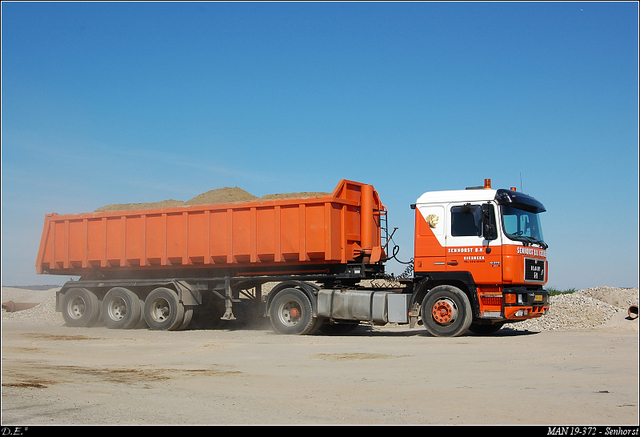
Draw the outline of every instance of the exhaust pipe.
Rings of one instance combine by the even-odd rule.
[[[628,310],[628,318],[631,320],[638,318],[638,306],[632,305],[634,306],[630,306]]]
[[[2,303],[2,309],[4,309],[8,312],[15,312],[30,309],[40,304],[38,303],[18,303],[11,301],[6,302]],[[636,317],[637,315],[637,310],[636,312]]]

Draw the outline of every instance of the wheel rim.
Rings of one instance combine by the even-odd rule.
[[[155,322],[160,323],[165,322],[170,316],[171,310],[169,302],[163,298],[156,298],[152,303],[150,314],[151,317]]]
[[[432,315],[434,320],[439,324],[443,325],[447,325],[453,323],[456,319],[458,315],[457,305],[452,300],[447,298],[443,298],[436,301],[432,308]]]
[[[297,301],[292,300],[283,303],[280,308],[279,313],[279,317],[282,324],[288,327],[291,327],[296,325],[300,322],[302,314],[302,309],[300,305]]]
[[[125,302],[123,298],[118,297],[113,299],[109,302],[108,309],[108,314],[111,319],[115,321],[121,321],[126,317],[127,313],[127,307]]]
[[[71,300],[69,301],[67,314],[73,319],[79,319],[85,314],[86,310],[86,303],[84,299],[80,296],[76,296]]]

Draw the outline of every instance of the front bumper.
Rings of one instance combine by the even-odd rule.
[[[547,314],[550,307],[549,296],[549,292],[543,289],[537,290],[521,289],[513,288],[504,290],[504,318],[508,320],[524,320],[532,318],[540,317]]]

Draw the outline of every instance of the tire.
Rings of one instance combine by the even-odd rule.
[[[442,285],[433,288],[425,297],[422,302],[421,313],[423,324],[429,333],[434,336],[443,337],[455,337],[464,334],[469,328],[472,322],[472,309],[468,298],[464,292],[457,287],[446,285]]]
[[[320,324],[319,319],[312,316],[312,306],[310,301],[306,294],[300,290],[291,288],[287,288],[279,292],[273,299],[269,308],[269,314],[271,323],[274,330],[280,334],[295,335],[302,335],[309,334],[315,331]]]
[[[147,297],[145,301],[143,314],[147,325],[153,330],[176,330],[181,327],[184,321],[185,307],[179,300],[177,293],[167,288],[159,287],[152,291]]]
[[[472,332],[479,335],[488,335],[492,334],[496,332],[502,328],[505,322],[497,322],[499,323],[487,324],[472,323],[469,329]]]
[[[98,320],[100,316],[100,302],[97,296],[92,292],[85,288],[71,288],[65,292],[62,302],[62,314],[66,325],[72,327],[89,327],[94,325]]]
[[[183,330],[187,328],[191,322],[193,316],[194,310],[193,306],[185,306],[183,321],[181,325],[176,329],[179,330]]]
[[[143,311],[143,305],[138,296],[128,289],[120,287],[113,287],[105,296],[102,301],[101,310],[102,320],[108,328],[115,329],[132,329],[140,326],[143,318],[142,309]]]

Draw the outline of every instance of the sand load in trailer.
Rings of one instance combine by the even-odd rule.
[[[127,277],[156,277],[174,271],[222,269],[231,274],[265,274],[290,272],[331,271],[332,267],[349,263],[374,264],[384,259],[381,241],[381,222],[386,210],[373,186],[342,179],[332,193],[324,196],[263,200],[229,203],[61,215],[55,214],[46,215],[36,266],[37,273],[84,276],[119,277],[126,272]]]

